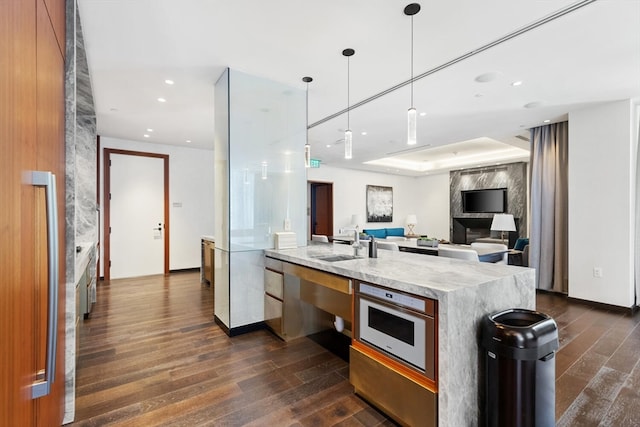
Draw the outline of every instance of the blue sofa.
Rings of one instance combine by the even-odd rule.
[[[366,235],[371,236],[377,239],[385,239],[391,237],[391,241],[395,238],[397,239],[401,238],[404,239],[405,233],[403,227],[396,227],[394,228],[387,228],[367,229],[363,229],[363,231]]]

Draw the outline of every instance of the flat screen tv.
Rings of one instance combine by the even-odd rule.
[[[499,189],[486,189],[462,191],[462,197],[463,213],[503,213],[507,211],[507,188],[501,188]]]

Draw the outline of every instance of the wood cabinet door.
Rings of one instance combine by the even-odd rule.
[[[64,375],[64,247],[59,248],[61,304],[58,313],[58,366],[53,395],[34,400],[31,396],[31,385],[35,381],[40,364],[39,359],[45,346],[41,344],[43,319],[46,327],[46,309],[42,312],[43,303],[48,299],[41,293],[43,272],[46,278],[48,266],[42,258],[40,247],[47,234],[43,238],[44,209],[43,190],[30,184],[30,171],[45,170],[54,172],[58,179],[58,200],[59,234],[64,242],[64,66],[59,46],[54,36],[55,49],[51,49],[51,24],[43,1],[27,2],[19,0],[2,1],[0,13],[0,142],[0,283],[0,414],[0,426],[61,425],[62,418]],[[41,97],[51,99],[40,104]],[[63,7],[63,2],[55,2]]]
[[[12,1],[2,3],[0,14],[0,71],[0,158],[0,258],[0,380],[0,425],[5,426],[13,425],[30,426],[34,424],[34,402],[29,397],[28,381],[33,378],[35,359],[33,334],[34,326],[34,269],[29,265],[36,251],[33,230],[35,188],[23,181],[23,172],[35,169],[35,116],[36,100],[35,81],[36,30],[35,23],[35,2]],[[21,42],[14,44],[13,39]]]
[[[52,171],[56,176],[57,185],[58,247],[58,310],[55,378],[49,395],[36,399],[36,426],[46,426],[61,424],[64,414],[65,364],[65,244],[65,130],[64,58],[62,49],[52,24],[54,16],[64,15],[64,3],[59,1],[48,1],[48,5],[63,8],[56,13],[45,6],[45,0],[37,0],[37,53],[36,57],[37,69],[36,89],[37,97],[36,120],[36,150],[37,171]],[[48,303],[47,298],[49,289],[46,226],[46,213],[44,189],[37,189],[36,204],[35,240],[36,244],[36,299],[39,303],[35,315],[36,325],[36,372],[44,369],[46,361],[46,342]]]

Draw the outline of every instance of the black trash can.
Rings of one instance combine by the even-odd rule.
[[[555,426],[555,352],[559,347],[556,321],[545,314],[531,310],[519,309],[510,309],[489,315],[483,320],[482,331],[482,344],[485,351],[485,417],[487,426],[530,427]]]

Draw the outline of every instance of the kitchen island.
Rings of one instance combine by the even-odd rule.
[[[345,245],[317,244],[312,246],[281,250],[264,250],[268,257],[349,278],[357,282],[361,281],[437,301],[437,423],[442,426],[470,426],[479,424],[481,398],[481,363],[479,341],[479,327],[481,319],[489,313],[515,307],[529,309],[535,309],[534,269],[485,263],[474,263],[448,258],[432,257],[402,252],[378,250],[378,258],[363,258],[335,260],[352,254],[352,248]]]

